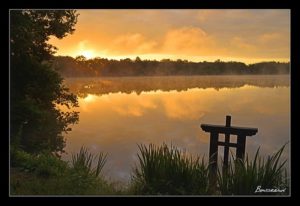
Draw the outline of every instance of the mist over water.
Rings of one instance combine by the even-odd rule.
[[[130,173],[137,160],[138,144],[146,144],[150,143],[161,144],[165,142],[170,145],[171,143],[193,155],[208,155],[209,141],[209,134],[202,131],[200,127],[201,123],[220,124],[225,124],[225,115],[232,115],[232,126],[258,127],[257,135],[247,138],[246,151],[252,157],[259,146],[262,155],[270,154],[276,151],[284,144],[290,140],[290,90],[289,75],[281,75],[237,76],[227,75],[225,76],[187,76],[165,77],[132,77],[110,78],[70,78],[65,80],[65,84],[79,97],[79,105],[80,117],[79,124],[73,126],[73,131],[66,136],[67,142],[65,159],[69,159],[72,152],[76,153],[82,145],[87,146],[93,154],[102,151],[108,153],[108,159],[104,168],[105,174],[114,179],[127,181],[130,177]],[[289,159],[289,144],[282,157]]]

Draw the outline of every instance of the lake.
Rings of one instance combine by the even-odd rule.
[[[209,142],[209,133],[205,133],[199,126],[203,123],[225,125],[225,115],[232,115],[231,125],[237,126],[258,128],[258,134],[247,138],[246,151],[252,157],[259,146],[262,155],[270,154],[278,150],[281,146],[290,141],[290,75],[250,75],[241,76],[227,75],[225,76],[184,76],[150,77],[73,78],[67,78],[65,82],[66,86],[79,97],[79,105],[80,119],[77,125],[72,126],[72,132],[66,135],[66,154],[62,157],[68,161],[72,153],[77,153],[83,145],[95,154],[100,151],[108,153],[107,163],[104,168],[104,175],[114,180],[125,181],[129,180],[132,169],[137,161],[138,144],[147,144],[152,143],[160,145],[164,142],[178,147],[193,155],[203,155],[208,156]],[[290,160],[290,144],[288,144],[284,152],[283,157]],[[219,155],[223,156],[222,150],[219,146]]]

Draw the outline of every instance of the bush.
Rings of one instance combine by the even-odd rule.
[[[63,161],[51,153],[44,153],[37,155],[30,154],[20,149],[12,148],[11,153],[11,164],[13,167],[17,167],[26,172],[33,172],[37,175],[45,177],[54,176],[60,176],[64,173],[67,168],[67,163]]]
[[[13,149],[11,152],[11,161],[14,168],[12,169],[11,186],[12,194],[50,195],[85,195],[113,194],[118,192],[113,185],[106,182],[101,176],[101,172],[106,160],[106,155],[99,153],[98,157],[91,154],[86,148],[82,147],[79,153],[73,156],[71,165],[55,156],[50,153],[43,153],[35,156],[27,153],[21,150]],[[92,167],[95,160],[96,166]]]
[[[22,169],[20,170],[29,171],[34,171],[37,166],[37,162],[35,157],[32,155],[20,149],[15,148],[17,147],[12,147],[11,150],[11,154],[10,158],[11,166],[16,167],[18,167]]]
[[[64,174],[68,167],[68,164],[52,154],[47,153],[43,153],[43,154],[37,156],[36,160],[38,164],[38,165],[36,168],[35,173],[40,176],[46,177],[55,176],[53,177],[61,176]]]

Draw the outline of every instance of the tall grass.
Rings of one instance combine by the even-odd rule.
[[[19,150],[14,151],[12,162],[13,167],[11,181],[11,194],[15,194],[46,195],[90,195],[113,194],[117,194],[121,192],[114,188],[113,184],[109,183],[101,176],[101,172],[105,164],[107,155],[101,152],[97,155],[92,154],[85,148],[82,146],[78,154],[73,154],[71,164],[68,164],[55,156],[50,154],[45,154],[34,156],[23,151]]]
[[[87,175],[91,175],[97,177],[99,176],[106,162],[107,154],[105,154],[101,152],[98,154],[98,158],[88,151],[88,149],[82,146],[79,153],[75,154],[72,155],[72,167],[76,172],[83,173]],[[94,169],[92,165],[95,159],[96,161],[97,159],[97,163],[95,168]]]
[[[148,147],[144,145],[138,145],[139,149],[138,159],[139,166],[135,168],[133,176],[133,183],[135,188],[134,190],[136,194],[161,195],[181,195],[206,194],[208,187],[208,170],[203,158],[201,160],[199,157],[193,158],[180,150],[173,146],[169,147],[165,144],[161,146],[156,146],[151,143]]]
[[[278,194],[288,194],[288,186],[287,174],[286,170],[284,166],[287,160],[280,162],[281,155],[285,147],[285,145],[274,154],[270,156],[265,160],[259,156],[259,147],[252,162],[247,155],[245,160],[237,159],[232,162],[229,166],[228,171],[222,174],[218,169],[218,183],[219,189],[222,195],[252,195],[256,194],[261,195],[275,195],[276,193],[261,193],[255,192],[258,186],[261,186],[261,188],[276,189],[282,189],[287,188],[285,193],[277,193]]]
[[[88,151],[88,149],[82,146],[78,154],[72,154],[72,158],[71,165],[68,176],[68,181],[69,179],[68,185],[71,187],[70,190],[74,194],[97,194],[101,193],[102,189],[108,185],[104,178],[105,177],[100,176],[102,170],[105,164],[107,155],[102,152],[101,151],[98,155],[94,155]]]
[[[245,160],[238,159],[230,162],[226,172],[222,173],[221,166],[218,170],[217,179],[217,184],[214,191],[209,190],[208,165],[205,163],[204,158],[197,157],[193,157],[171,145],[170,147],[165,144],[158,146],[151,144],[147,146],[142,144],[139,146],[138,161],[136,166],[133,171],[131,185],[128,190],[123,187],[115,188],[114,183],[110,183],[104,179],[101,172],[105,164],[107,155],[101,152],[97,155],[93,155],[83,146],[77,154],[73,154],[70,164],[50,154],[31,155],[21,150],[14,150],[11,156],[11,164],[12,166],[10,182],[11,186],[11,194],[52,195],[97,195],[108,194],[112,195],[123,194],[154,195],[209,195],[213,194],[228,195],[262,195],[289,194],[289,184],[285,167],[286,161],[282,161],[281,158],[285,145],[279,149],[276,153],[263,159],[259,154],[259,148],[251,161],[247,154]],[[259,185],[263,189],[282,189],[287,188],[284,193],[270,193],[262,192],[254,193]]]

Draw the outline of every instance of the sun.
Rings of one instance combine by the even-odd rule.
[[[95,57],[95,56],[94,52],[91,50],[84,50],[80,52],[82,56],[83,55],[85,58],[90,59]]]
[[[87,103],[89,102],[93,102],[95,99],[95,95],[88,94],[84,99],[83,97],[83,101]]]

